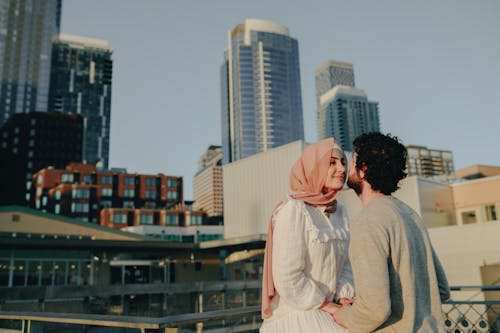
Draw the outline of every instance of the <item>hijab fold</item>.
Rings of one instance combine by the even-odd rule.
[[[291,198],[301,200],[308,204],[315,206],[324,206],[331,205],[341,190],[328,189],[324,187],[327,176],[333,149],[337,149],[342,151],[337,141],[333,138],[329,138],[317,142],[306,147],[300,157],[295,163],[292,168],[290,176],[290,188],[292,192]],[[271,317],[272,313],[271,302],[276,292],[273,279],[272,270],[272,246],[274,225],[273,220],[274,210],[269,223],[266,243],[263,269],[262,286],[262,303],[261,312],[263,320]],[[280,206],[281,202],[275,209],[275,210]]]

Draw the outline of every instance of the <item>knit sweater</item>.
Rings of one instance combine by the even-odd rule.
[[[403,202],[391,196],[385,196],[371,201],[351,224],[351,242],[349,248],[349,255],[354,276],[354,283],[356,290],[356,298],[354,304],[341,310],[337,317],[344,322],[351,333],[374,332],[423,333],[432,332],[444,332],[442,315],[441,302],[449,298],[450,294],[445,273],[432,247],[426,228],[417,213]]]

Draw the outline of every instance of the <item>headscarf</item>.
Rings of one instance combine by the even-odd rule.
[[[306,147],[300,157],[295,163],[292,168],[290,176],[290,188],[292,192],[292,198],[297,199],[314,206],[326,206],[332,203],[340,192],[340,190],[326,189],[325,185],[333,149],[343,150],[334,138],[328,138],[317,142]],[[263,319],[268,319],[272,314],[271,301],[275,294],[275,290],[272,272],[272,244],[274,225],[273,226],[272,216],[269,224],[265,249],[262,284],[262,297],[261,314]]]

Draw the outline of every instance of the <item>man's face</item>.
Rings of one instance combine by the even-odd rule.
[[[356,193],[358,196],[362,191],[362,179],[360,175],[358,170],[356,168],[357,153],[354,153],[351,161],[349,166],[349,170],[347,184],[349,188],[353,189]]]

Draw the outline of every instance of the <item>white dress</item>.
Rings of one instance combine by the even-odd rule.
[[[343,297],[354,298],[354,291],[351,267],[348,258],[349,224],[345,208],[339,204],[336,211],[328,218],[321,209],[306,204],[299,200],[289,198],[274,212],[273,257],[272,269],[275,287],[278,295],[274,296],[271,303],[273,313],[271,317],[264,320],[260,329],[261,333],[295,332],[300,333],[309,332],[342,333],[349,332],[335,323],[330,314],[318,309],[326,299],[337,299]]]

